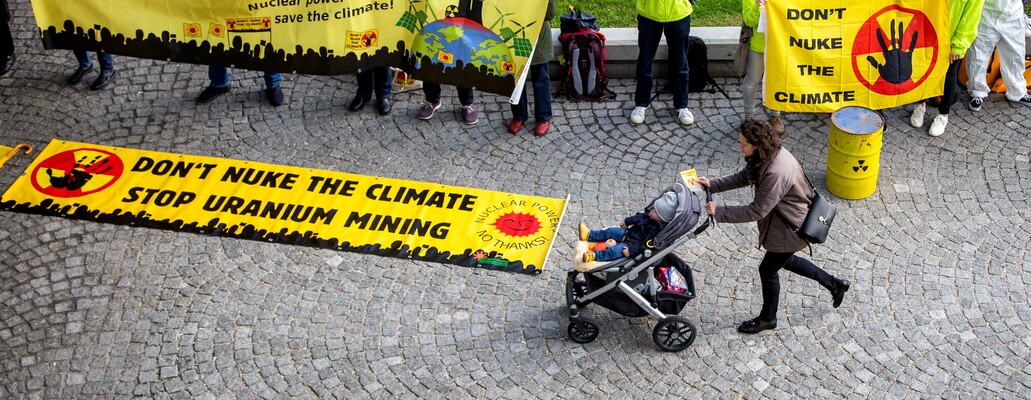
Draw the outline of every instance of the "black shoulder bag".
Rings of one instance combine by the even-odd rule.
[[[835,217],[836,211],[836,207],[818,193],[803,169],[803,174],[813,193],[810,206],[806,216],[801,226],[796,229],[791,224],[780,212],[774,209],[786,225],[793,230],[808,243],[820,244],[825,242],[831,225]]]

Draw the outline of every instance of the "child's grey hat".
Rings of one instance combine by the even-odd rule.
[[[675,192],[670,191],[665,193],[654,201],[654,207],[658,215],[662,221],[668,223],[672,221],[676,215],[676,211],[678,204],[678,198]]]

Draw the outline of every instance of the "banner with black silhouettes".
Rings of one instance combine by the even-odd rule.
[[[358,71],[385,65],[403,68],[415,78],[429,82],[458,85],[507,96],[511,95],[532,54],[544,16],[547,0],[530,0],[523,2],[491,0],[254,0],[247,2],[226,1],[170,0],[31,0],[44,46],[48,49],[84,49],[142,58],[233,67],[260,71],[324,75],[354,74]]]
[[[943,91],[943,80],[949,65],[950,37],[949,4],[947,0],[877,0],[865,1],[827,0],[817,4],[811,1],[787,0],[766,2],[765,17],[767,29],[766,72],[763,90],[765,103],[770,109],[800,112],[833,112],[845,106],[861,106],[877,110],[894,107],[941,95]]]
[[[281,243],[530,274],[540,274],[563,215],[566,200],[402,180],[226,159],[138,150],[55,140],[48,145],[0,199],[0,208],[13,211]]]

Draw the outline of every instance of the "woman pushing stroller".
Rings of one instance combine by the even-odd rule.
[[[782,145],[781,138],[766,121],[751,117],[743,121],[738,140],[747,165],[737,173],[711,180],[700,176],[697,181],[715,193],[750,186],[754,187],[754,199],[750,204],[741,206],[719,206],[714,202],[709,202],[704,208],[718,222],[739,223],[757,221],[760,245],[767,250],[758,268],[762,287],[763,305],[758,316],[741,324],[738,328],[741,333],[753,334],[776,327],[780,287],[778,271],[784,269],[816,281],[832,293],[832,306],[838,308],[850,286],[850,281],[836,278],[807,260],[794,254],[807,246],[807,242],[799,236],[789,225],[800,226],[806,215],[810,203],[811,193],[800,164]]]

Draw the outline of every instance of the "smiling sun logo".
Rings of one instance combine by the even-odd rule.
[[[514,212],[510,212],[501,216],[494,222],[494,226],[501,232],[509,236],[518,237],[536,234],[541,229],[541,223],[535,215]]]

